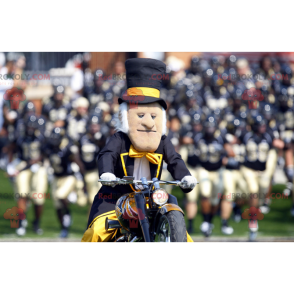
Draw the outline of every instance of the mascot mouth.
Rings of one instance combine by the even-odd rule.
[[[136,131],[143,132],[149,132],[147,133],[151,132],[155,132],[157,131],[147,130],[138,130]]]

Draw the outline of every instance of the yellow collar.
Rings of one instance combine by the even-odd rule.
[[[138,151],[131,145],[129,152],[129,156],[133,158],[143,158],[141,157],[146,156],[147,160],[151,163],[154,164],[160,164],[160,159],[154,154],[156,153],[148,152],[144,152]]]

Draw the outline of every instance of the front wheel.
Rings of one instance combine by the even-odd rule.
[[[161,216],[158,224],[156,233],[155,242],[187,242],[187,235],[185,222],[183,214],[181,212],[173,210]]]

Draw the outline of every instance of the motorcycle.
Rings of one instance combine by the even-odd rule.
[[[103,180],[98,180],[103,184],[114,186],[119,185],[124,185],[135,184],[138,191],[123,195],[116,201],[115,212],[118,220],[110,220],[106,217],[105,225],[105,229],[118,229],[119,236],[114,242],[187,242],[187,238],[186,227],[184,217],[184,213],[178,205],[176,197],[167,193],[164,189],[160,188],[160,184],[181,186],[183,188],[188,188],[187,183],[178,181],[162,181],[155,178],[150,181],[143,177],[139,180],[134,180],[134,177],[125,177],[121,179],[118,178],[111,182]]]

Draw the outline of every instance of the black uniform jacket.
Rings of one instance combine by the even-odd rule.
[[[105,147],[101,151],[98,156],[98,161],[99,177],[104,173],[112,173],[118,178],[122,178],[125,176],[133,176],[135,158],[132,158],[128,155],[131,144],[131,142],[128,136],[122,132],[116,132],[110,139]],[[191,175],[180,155],[175,150],[169,139],[164,135],[161,139],[158,149],[154,152],[158,157],[161,162],[157,165],[149,162],[151,178],[157,177],[156,178],[160,179],[162,170],[163,160],[167,163],[167,169],[175,180],[181,180],[184,176]],[[117,185],[116,187],[102,186],[96,195],[92,206],[89,218],[88,227],[96,217],[107,212],[115,209],[115,204],[118,198],[127,193],[137,191],[133,185]],[[192,189],[182,189],[185,193],[189,193]]]

